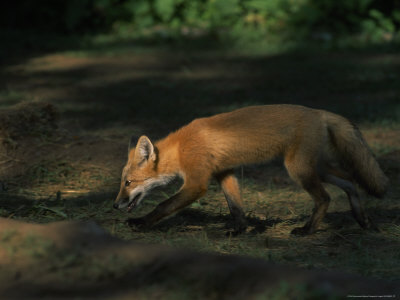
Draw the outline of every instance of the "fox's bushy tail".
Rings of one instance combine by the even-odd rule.
[[[381,169],[370,149],[358,128],[344,117],[330,113],[326,113],[325,115],[328,131],[332,142],[340,157],[346,171],[350,172],[358,184],[370,194],[380,198],[385,194],[388,183],[388,179]]]

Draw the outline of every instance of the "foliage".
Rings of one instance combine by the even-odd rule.
[[[395,39],[400,26],[400,2],[393,0],[382,1],[374,0],[335,1],[329,0],[170,0],[68,0],[56,1],[42,0],[38,3],[26,0],[12,2],[11,9],[18,13],[10,15],[9,10],[0,13],[0,23],[2,27],[17,28],[31,28],[32,26],[41,30],[69,33],[77,33],[110,30],[122,31],[129,34],[141,32],[145,29],[156,29],[166,36],[172,32],[185,35],[192,34],[211,34],[241,36],[245,35],[259,39],[274,34],[287,35],[291,38],[297,37],[301,38],[308,37],[326,40],[332,39],[338,36],[360,34],[368,41],[375,42],[387,41]]]

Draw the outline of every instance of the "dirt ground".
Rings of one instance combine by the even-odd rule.
[[[400,193],[400,99],[399,54],[375,51],[351,52],[296,53],[276,55],[248,55],[226,51],[139,50],[134,47],[130,51],[97,53],[74,51],[42,54],[13,61],[1,69],[0,114],[9,115],[21,102],[38,103],[56,112],[48,127],[38,126],[47,113],[28,119],[18,129],[20,134],[9,134],[10,125],[0,122],[2,145],[0,149],[0,217],[35,223],[46,223],[63,220],[94,221],[109,233],[106,238],[124,247],[135,247],[135,242],[187,248],[192,258],[185,262],[188,266],[195,263],[197,255],[215,264],[214,252],[221,254],[246,255],[260,260],[239,259],[237,265],[261,265],[257,274],[271,278],[269,262],[284,264],[299,268],[345,272],[375,278],[376,284],[369,284],[371,293],[394,294],[392,282],[399,279]],[[312,203],[304,192],[291,182],[279,161],[257,166],[247,166],[238,172],[245,200],[249,230],[239,237],[226,237],[231,221],[223,195],[215,182],[211,182],[208,194],[190,207],[150,229],[132,232],[123,222],[132,215],[112,209],[113,200],[118,192],[121,169],[125,161],[130,137],[145,134],[156,140],[193,119],[249,105],[291,103],[326,109],[343,115],[358,124],[391,183],[386,197],[381,200],[362,194],[369,213],[381,229],[381,233],[363,232],[352,218],[345,195],[333,188],[327,188],[333,199],[321,229],[313,236],[301,238],[290,236],[290,230],[306,221],[312,209]],[[60,265],[49,262],[49,269],[72,273],[68,287],[74,286],[80,277],[74,274],[81,272],[100,277],[104,276],[114,291],[120,286],[112,280],[144,268],[145,260],[138,270],[126,270],[117,262],[115,271],[92,262],[86,271],[76,269],[78,262],[74,253],[72,257],[62,256]],[[2,265],[9,265],[0,270],[1,276],[6,276],[10,264],[16,263],[11,256],[27,243],[11,239],[3,231]],[[155,205],[175,192],[179,186],[178,182],[153,193],[132,216],[139,216],[153,209]],[[149,279],[137,296],[144,298],[165,293],[166,288],[146,289],[158,284]],[[286,288],[274,280],[273,293],[283,293],[283,298],[291,298],[296,288]],[[351,293],[351,287],[345,291],[334,283],[332,295]],[[81,296],[90,296],[96,284],[83,288]],[[232,289],[227,295],[215,291],[214,299],[238,292]],[[282,267],[281,276],[298,272]],[[186,269],[174,272],[169,266],[162,276],[170,272],[175,276]],[[52,271],[45,278],[50,280],[60,280]],[[209,270],[196,265],[203,278]],[[261,300],[269,296],[265,289],[260,289]],[[159,278],[150,266],[149,277]],[[183,299],[186,292],[174,290]],[[198,298],[211,296],[200,292]],[[354,293],[362,294],[362,289],[355,289]],[[202,283],[195,288],[207,289]],[[40,273],[31,272],[30,279]],[[8,287],[18,289],[20,283]],[[186,282],[190,293],[193,286]],[[36,254],[24,254],[29,259]],[[41,257],[40,264],[47,264]]]
[[[57,222],[45,225],[29,224],[0,218],[0,233],[2,240],[8,247],[0,247],[1,271],[0,297],[10,299],[34,298],[39,299],[71,299],[88,297],[92,299],[223,299],[300,299],[337,298],[352,294],[377,295],[384,295],[389,291],[396,293],[400,292],[399,282],[389,282],[336,272],[312,271],[269,263],[263,260],[240,256],[226,256],[210,253],[202,253],[153,245],[148,245],[122,241],[111,236],[100,227],[90,222]]]

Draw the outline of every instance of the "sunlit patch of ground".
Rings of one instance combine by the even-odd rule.
[[[48,137],[38,136],[20,140],[0,158],[0,167],[19,166],[23,171],[3,180],[7,185],[0,193],[1,201],[0,216],[41,223],[59,220],[94,220],[113,235],[128,240],[184,247],[202,251],[214,251],[225,254],[242,254],[302,267],[345,271],[389,279],[398,278],[400,266],[399,248],[400,244],[400,184],[399,77],[395,71],[400,55],[342,54],[257,56],[253,57],[204,53],[170,53],[163,51],[157,54],[136,52],[113,56],[78,56],[59,54],[42,56],[16,66],[9,66],[1,76],[7,76],[7,91],[0,94],[2,107],[6,108],[23,100],[34,100],[51,103],[60,112],[59,127],[54,135]],[[311,212],[313,203],[305,192],[293,184],[280,164],[275,162],[259,166],[247,166],[237,171],[243,190],[249,227],[247,233],[234,237],[226,235],[232,223],[223,195],[216,183],[212,181],[208,194],[188,208],[147,230],[133,231],[124,224],[126,218],[146,213],[177,190],[177,185],[153,192],[133,214],[112,209],[112,203],[119,189],[119,176],[126,157],[129,135],[149,134],[151,138],[159,138],[196,117],[208,115],[248,105],[273,103],[293,103],[328,109],[346,116],[359,125],[391,182],[387,196],[382,200],[363,195],[363,201],[369,213],[381,229],[380,233],[362,231],[351,215],[345,194],[334,187],[327,188],[333,200],[319,232],[309,237],[295,237],[289,234],[292,229],[305,223]]]

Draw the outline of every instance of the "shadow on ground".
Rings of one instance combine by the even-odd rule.
[[[399,292],[399,283],[367,279],[357,276],[334,272],[312,271],[271,264],[261,260],[236,256],[224,256],[158,246],[148,246],[119,240],[109,235],[95,223],[75,222],[63,222],[44,225],[34,225],[0,218],[0,234],[2,241],[0,249],[1,272],[0,296],[8,298],[48,298],[55,299],[69,297],[126,299],[127,297],[152,298],[156,296],[166,299],[186,298],[209,299],[254,299],[276,297],[298,298],[343,296],[351,294],[395,294]]]
[[[186,50],[179,47],[172,52],[163,48],[147,53],[131,51],[120,55],[80,56],[58,54],[54,55],[43,55],[3,69],[2,73],[7,83],[2,89],[15,90],[52,103],[59,108],[69,128],[92,130],[128,127],[140,134],[145,133],[158,138],[195,118],[249,105],[280,103],[300,104],[330,110],[344,115],[358,122],[375,120],[398,121],[400,108],[397,100],[400,79],[396,71],[400,64],[398,56],[390,52],[377,53],[361,52],[356,54],[349,52],[299,53],[247,56],[221,51]]]
[[[400,119],[400,78],[398,72],[400,61],[398,53],[382,51],[350,51],[244,55],[223,48],[213,49],[158,46],[152,49],[149,45],[114,44],[108,49],[81,50],[74,44],[51,47],[41,52],[34,38],[22,41],[14,56],[1,64],[0,83],[0,107],[6,110],[12,105],[26,100],[49,103],[59,112],[57,121],[58,129],[12,136],[5,148],[0,149],[0,192],[1,216],[39,223],[68,219],[79,220],[94,220],[113,235],[131,240],[180,246],[182,241],[195,249],[260,256],[265,260],[173,250],[157,246],[142,246],[112,238],[97,226],[80,223],[43,226],[32,224],[26,226],[6,219],[0,229],[1,250],[0,291],[4,295],[44,297],[52,299],[65,295],[73,297],[102,297],[117,296],[157,298],[161,295],[171,295],[171,299],[205,298],[212,299],[282,295],[287,298],[297,298],[300,292],[306,293],[303,298],[319,298],[315,295],[366,293],[395,294],[397,285],[377,280],[366,280],[346,275],[301,270],[271,265],[267,260],[328,269],[338,269],[387,278],[398,278],[398,220],[399,135],[396,126]],[[221,194],[212,189],[209,203],[197,209],[188,208],[144,232],[134,232],[122,223],[129,215],[112,209],[112,202],[118,191],[121,170],[126,158],[126,150],[130,135],[148,134],[151,138],[158,138],[196,118],[251,104],[292,103],[327,109],[344,115],[365,127],[374,121],[372,130],[366,130],[366,140],[372,145],[392,183],[386,202],[372,203],[370,215],[377,223],[387,226],[381,235],[363,232],[352,218],[348,204],[326,215],[324,227],[314,236],[299,238],[289,235],[290,230],[305,223],[311,212],[307,206],[311,201],[295,189],[278,161],[259,167],[246,167],[244,171],[245,192],[249,191],[246,204],[254,210],[248,215],[250,233],[237,237],[224,237],[232,222]],[[139,215],[170,195],[169,191],[151,197]],[[264,199],[270,189],[273,194],[266,205]],[[39,239],[35,237],[35,232],[43,232]],[[2,142],[10,136],[2,135]]]

